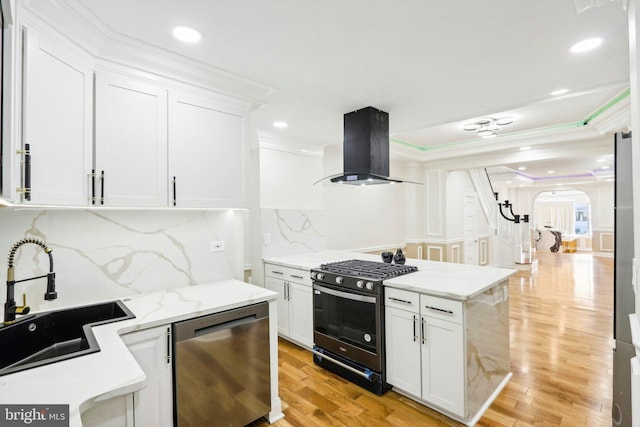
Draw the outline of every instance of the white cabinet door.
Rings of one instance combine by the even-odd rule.
[[[173,397],[171,351],[171,326],[162,326],[154,328],[123,335],[122,338],[136,360],[140,365],[147,378],[147,383],[146,387],[134,393],[133,400],[135,426],[173,427]]]
[[[105,401],[95,402],[92,407],[81,413],[82,427],[135,427],[133,419],[133,394],[127,395],[114,397]]]
[[[162,207],[167,205],[167,98],[166,89],[130,78],[103,73],[96,73],[96,164],[98,204],[109,206],[148,206]]]
[[[88,204],[89,195],[88,174],[91,170],[92,152],[92,120],[93,74],[90,66],[33,29],[27,28],[25,32],[25,50],[23,66],[23,150],[25,143],[29,145],[31,157],[31,202],[38,204],[50,204],[84,206]]]
[[[270,290],[277,292],[279,294],[277,302],[278,314],[278,333],[286,337],[289,337],[289,302],[286,297],[288,296],[287,283],[283,280],[270,277],[265,277],[265,287]]]
[[[419,398],[421,397],[421,379],[420,372],[421,368],[420,351],[420,314],[386,306],[385,310],[387,382],[402,390]]]
[[[290,338],[308,348],[313,348],[313,307],[312,286],[304,285],[293,282],[288,282],[289,287],[288,292],[290,316]]]
[[[176,92],[170,94],[169,113],[169,178],[171,182],[171,203],[178,207],[223,207],[227,208],[244,207],[246,203],[245,172],[246,153],[245,144],[245,120],[242,114],[228,112],[209,99]]]
[[[461,416],[465,417],[465,369],[463,328],[461,324],[430,317],[422,315],[421,319],[424,342],[422,346],[422,398],[427,401]]]

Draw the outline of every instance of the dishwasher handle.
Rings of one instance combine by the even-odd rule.
[[[242,318],[230,321],[199,329],[194,330],[193,334],[193,338],[195,338],[212,333],[216,332],[220,330],[233,328],[239,326],[257,321],[257,315],[253,315]]]
[[[204,335],[219,330],[236,326],[269,317],[269,304],[266,302],[255,304],[242,307],[206,315],[173,323],[173,342],[176,343]]]

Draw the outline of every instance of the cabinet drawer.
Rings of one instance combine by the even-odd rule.
[[[426,295],[420,295],[420,304],[421,314],[425,316],[451,321],[458,323],[463,323],[463,307],[462,302],[453,300]]]
[[[301,269],[266,263],[264,264],[265,272],[265,276],[267,276],[281,279],[287,281],[291,281],[309,286],[313,285],[310,276],[310,271]]]
[[[387,287],[385,289],[385,305],[389,307],[393,307],[417,313],[420,311],[420,295],[414,292]]]

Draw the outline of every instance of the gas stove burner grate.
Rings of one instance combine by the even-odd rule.
[[[354,260],[356,259],[322,264],[319,269],[336,274],[360,277],[367,277],[379,280],[383,280],[417,271],[418,267],[369,261],[359,260]]]

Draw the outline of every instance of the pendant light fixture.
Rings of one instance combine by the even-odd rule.
[[[496,137],[499,129],[503,126],[513,123],[513,119],[510,117],[492,118],[494,117],[484,117],[473,122],[465,124],[462,128],[466,131],[475,131],[478,136],[484,138],[492,138]]]

